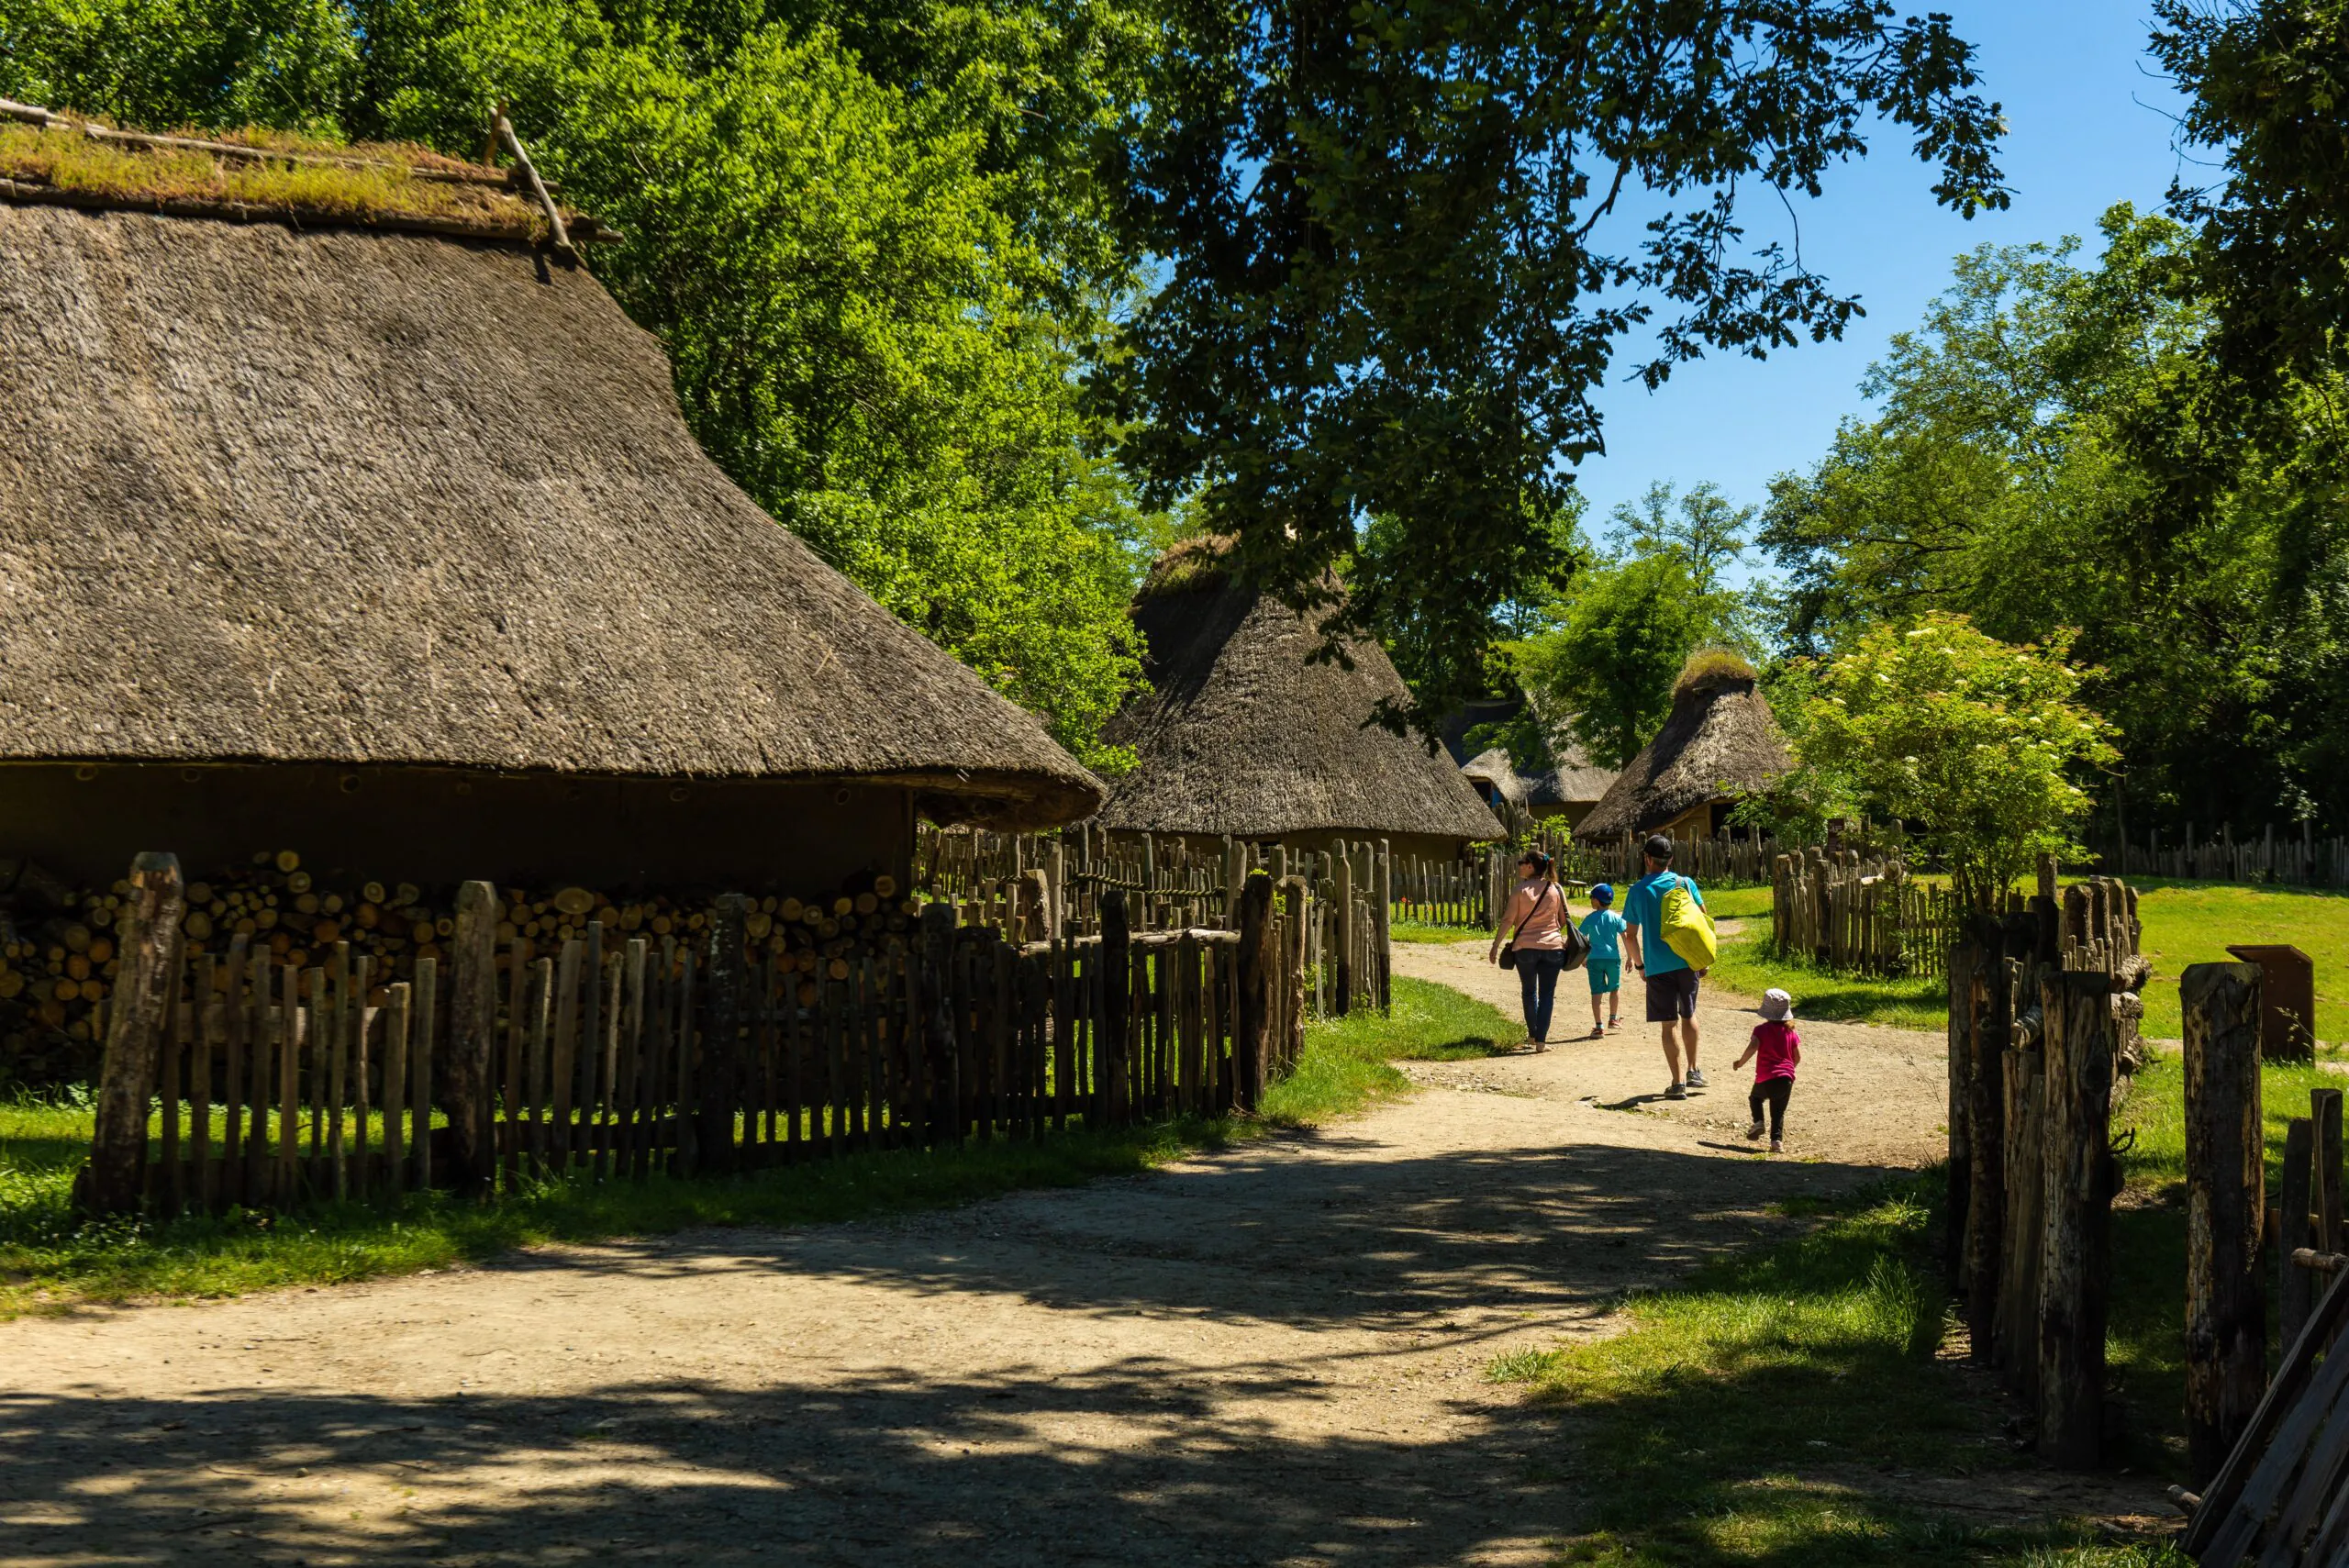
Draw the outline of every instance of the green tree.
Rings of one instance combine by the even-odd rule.
[[[1843,425],[1821,462],[1775,482],[1758,541],[1787,576],[1780,636],[1798,652],[1831,653],[1877,625],[1939,609],[1969,616],[1983,631],[2009,642],[2043,641],[2072,626],[2079,655],[2100,669],[2094,695],[2124,736],[2132,816],[2247,821],[2311,811],[2349,817],[2340,726],[2324,717],[2343,695],[2344,584],[2349,584],[2349,533],[2338,520],[2342,444],[2316,439],[2338,422],[2324,387],[2298,386],[2293,420],[2304,432],[2288,452],[2187,425],[2167,439],[2228,450],[2221,479],[2205,496],[2181,498],[2161,464],[2147,462],[2140,438],[2161,420],[2183,415],[2172,394],[2198,375],[2210,316],[2188,295],[2189,235],[2168,218],[2141,217],[2123,205],[2104,216],[2102,261],[2083,266],[2074,243],[1978,250],[1958,260],[1952,284],[1916,330],[1898,334],[1862,387],[1880,412]]]
[[[1542,710],[1574,715],[1573,727],[1596,761],[1620,768],[1651,740],[1670,712],[1673,684],[1692,651],[1709,640],[1718,627],[1682,559],[1663,552],[1590,569],[1577,584],[1554,629],[1517,645],[1517,666],[1525,689]]]
[[[1124,760],[1097,735],[1139,673],[1125,606],[1149,529],[1118,469],[1096,454],[1113,434],[1084,415],[1075,368],[1095,350],[1124,274],[1093,183],[1070,177],[1120,103],[1114,94],[1137,35],[1128,13],[1102,4],[868,7],[852,18],[883,76],[824,25],[826,9],[751,4],[599,6],[585,0],[0,0],[0,93],[161,126],[282,126],[332,137],[402,138],[478,157],[487,108],[502,98],[569,200],[613,219],[629,239],[588,258],[627,310],[664,342],[686,417],[707,449],[745,489],[889,607],[1041,716],[1081,758],[1113,772]]]
[[[1915,825],[1922,847],[1950,871],[1955,890],[1976,909],[1993,910],[2040,854],[2078,855],[2072,833],[2090,805],[2080,776],[2119,760],[2103,720],[2077,700],[2083,674],[2067,663],[2061,637],[2043,646],[2007,644],[1978,631],[1962,616],[1932,611],[1911,627],[1877,626],[1821,668],[1793,727],[1799,766],[1815,798],[1857,797],[1877,815]]]
[[[1162,259],[1160,277],[1094,385],[1132,427],[1126,450],[1161,496],[1195,490],[1208,526],[1240,538],[1241,569],[1299,606],[1329,602],[1330,573],[1352,561],[1332,636],[1371,628],[1421,641],[1420,715],[1430,720],[1486,684],[1496,606],[1562,586],[1572,564],[1547,527],[1568,494],[1571,465],[1601,448],[1594,395],[1625,335],[1649,327],[1658,346],[1640,372],[1651,386],[1709,347],[1759,352],[1838,333],[1857,306],[1792,253],[1746,236],[1743,204],[1817,192],[1830,167],[1865,153],[1872,117],[1901,128],[1939,172],[1936,197],[1965,214],[2008,200],[1992,157],[1999,114],[1975,94],[1973,54],[1941,16],[1898,22],[1882,0],[1632,0],[1603,6],[1477,0],[1264,0],[1245,6],[1170,0],[1142,95],[1106,160],[1131,251]],[[1365,518],[1393,520],[1378,549],[1362,548]]]

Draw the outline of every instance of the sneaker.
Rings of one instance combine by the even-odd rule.
[[[1783,1152],[1783,1140],[1773,1139],[1770,1143],[1769,1149],[1770,1152],[1775,1154]]]
[[[1692,1089],[1700,1089],[1708,1087],[1707,1082],[1700,1070],[1692,1065],[1687,1072],[1686,1081],[1687,1086]]]
[[[1620,1030],[1621,1024],[1620,1017],[1610,1018],[1606,1027],[1609,1032]]]
[[[1672,1100],[1683,1100],[1687,1098],[1687,1091],[1682,1082],[1675,1081],[1670,1084],[1665,1092],[1665,1098]]]
[[[1765,1125],[1762,1121],[1756,1120],[1748,1129],[1745,1135],[1749,1140],[1758,1140],[1763,1137],[1765,1130]]]
[[[1606,1031],[1603,1028],[1595,1025],[1587,1038],[1591,1040],[1598,1040],[1603,1039]]]

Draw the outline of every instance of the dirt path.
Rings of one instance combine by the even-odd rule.
[[[1734,1016],[1708,1011],[1720,1090],[1685,1104],[1635,1103],[1663,1085],[1644,1040],[1422,1070],[1428,1091],[1318,1135],[1268,1139],[1149,1175],[897,1220],[776,1233],[702,1232],[627,1245],[535,1252],[483,1269],[185,1307],[155,1307],[0,1325],[0,1562],[27,1563],[685,1561],[881,1564],[1537,1563],[1578,1514],[1561,1421],[1480,1377],[1496,1351],[1594,1330],[1620,1293],[1782,1229],[1767,1206],[1931,1156],[1941,1118],[1937,1040],[1880,1029],[1809,1029],[1794,1160],[1755,1160],[1738,1138],[1743,1097],[1727,1088]],[[1456,951],[1411,948],[1406,968],[1493,994],[1501,978]]]

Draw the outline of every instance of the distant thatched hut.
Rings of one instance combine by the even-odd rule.
[[[1519,773],[1508,750],[1493,746],[1461,765],[1460,771],[1484,802],[1498,815],[1506,809],[1526,811],[1531,802],[1528,777]]]
[[[1691,660],[1675,686],[1672,711],[1656,737],[1634,759],[1575,829],[1576,838],[1595,843],[1660,831],[1677,839],[1709,837],[1721,827],[1726,811],[1742,795],[1765,787],[1792,768],[1788,749],[1750,665],[1731,655],[1707,653]]]
[[[1554,767],[1525,777],[1530,815],[1538,822],[1562,818],[1568,830],[1577,827],[1613,787],[1620,774],[1593,762],[1583,744],[1569,734],[1553,734],[1551,743]]]
[[[1166,552],[1154,566],[1134,606],[1133,618],[1146,643],[1145,671],[1152,691],[1119,716],[1109,737],[1137,750],[1140,765],[1116,785],[1100,820],[1112,830],[1297,841],[1323,847],[1331,834],[1386,838],[1397,853],[1453,855],[1471,842],[1502,838],[1504,829],[1448,756],[1370,722],[1380,699],[1408,703],[1408,690],[1381,649],[1367,640],[1348,644],[1353,669],[1308,660],[1319,636],[1302,616],[1229,577],[1214,540],[1193,540]]]
[[[399,877],[827,888],[852,875],[907,871],[916,814],[1008,826],[1054,825],[1091,813],[1104,791],[1024,713],[886,612],[764,514],[707,459],[684,423],[662,352],[582,268],[541,244],[549,228],[501,172],[364,150],[308,159],[340,183],[333,209],[250,206],[250,150],[157,155],[152,190],[135,172],[152,143],[119,137],[104,145],[135,172],[97,189],[60,177],[83,132],[0,122],[0,859],[29,855],[70,880],[112,881],[139,848],[175,849],[194,872],[290,844],[320,867]]]

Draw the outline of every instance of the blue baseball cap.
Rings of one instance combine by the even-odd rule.
[[[1594,904],[1600,906],[1611,905],[1614,895],[1614,891],[1610,884],[1598,884],[1591,889],[1590,895]]]

